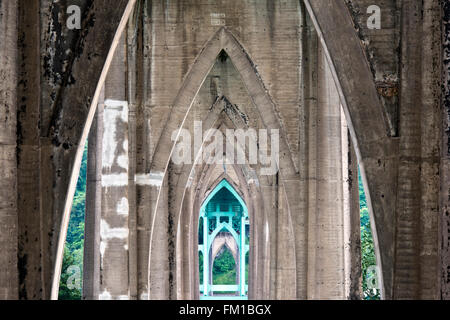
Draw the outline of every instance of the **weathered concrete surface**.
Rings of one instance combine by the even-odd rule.
[[[400,139],[388,138],[389,129],[386,125],[383,108],[379,102],[375,79],[367,76],[377,59],[366,61],[363,46],[349,22],[349,12],[342,1],[306,1],[316,19],[342,91],[344,107],[347,113],[352,136],[363,171],[363,176],[374,220],[372,224],[379,253],[378,260],[381,264],[386,298],[437,298],[439,294],[436,278],[437,273],[437,209],[440,204],[436,195],[439,187],[439,120],[438,81],[439,57],[439,12],[437,2],[429,1],[421,3],[414,1],[403,1],[401,14],[403,23],[401,27],[403,33],[401,58],[404,62],[400,72],[403,98],[400,105]],[[342,46],[342,41],[349,45]],[[400,14],[395,10],[394,15]]]
[[[388,138],[381,105],[370,70],[359,40],[351,23],[349,11],[343,1],[330,1],[306,1],[309,5],[311,14],[316,18],[316,25],[330,56],[330,61],[335,70],[335,78],[339,86],[342,101],[358,157],[366,187],[366,193],[370,210],[374,215],[376,221],[372,225],[375,243],[379,243],[381,256],[376,256],[382,267],[385,284],[386,293],[390,292],[393,273],[394,238],[395,194],[387,191],[396,185],[396,177],[395,158],[396,151],[394,142]],[[342,42],[345,37],[347,45],[342,47]],[[384,225],[378,229],[377,225]]]
[[[260,194],[265,205],[254,213],[276,210],[278,215],[252,221],[258,229],[268,223],[269,247],[252,245],[256,252],[267,250],[268,255],[252,254],[254,259],[268,268],[254,278],[251,292],[252,297],[289,298],[321,297],[326,298],[358,298],[361,283],[357,248],[357,210],[355,189],[347,180],[356,176],[355,162],[348,173],[344,152],[348,151],[339,119],[335,124],[334,134],[327,134],[326,128],[332,128],[329,120],[324,128],[305,129],[304,120],[316,112],[314,99],[324,99],[327,95],[317,91],[332,74],[338,83],[333,104],[343,103],[353,141],[362,166],[363,178],[368,192],[378,260],[382,267],[386,298],[436,297],[437,258],[436,197],[437,130],[434,91],[437,87],[435,74],[436,42],[431,39],[432,50],[424,52],[419,48],[424,38],[403,38],[404,60],[408,62],[398,74],[398,34],[411,26],[400,27],[396,17],[412,14],[418,10],[417,4],[406,2],[401,13],[390,1],[382,13],[389,29],[383,31],[388,40],[374,31],[362,38],[355,30],[353,22],[363,21],[354,8],[364,8],[365,2],[352,1],[349,9],[343,1],[323,1],[309,4],[326,47],[332,73],[318,81],[313,70],[318,48],[305,27],[305,15],[298,4],[255,6],[261,18],[253,21],[252,4],[196,6],[182,3],[166,5],[144,2],[137,11],[128,30],[128,84],[130,89],[127,98],[136,109],[136,129],[131,131],[129,160],[134,161],[135,185],[128,187],[128,193],[136,195],[130,214],[136,216],[136,231],[130,228],[130,235],[137,233],[136,263],[137,275],[130,271],[130,279],[137,276],[137,298],[195,298],[197,281],[195,260],[197,211],[204,194],[193,186],[211,178],[213,168],[176,167],[167,163],[171,152],[170,134],[182,125],[189,130],[193,129],[189,123],[200,115],[215,112],[211,105],[211,94],[224,94],[245,112],[250,127],[259,128],[279,122],[288,142],[282,149],[289,152],[294,168],[294,174],[269,179],[258,177],[259,191],[253,189],[245,182],[238,188],[255,193],[248,201],[254,201],[254,196]],[[331,155],[326,145],[333,145],[332,136],[341,147],[332,157],[342,194],[337,202],[343,205],[337,227],[326,234],[334,234],[334,240],[327,241],[327,237],[318,237],[318,241],[324,241],[323,252],[315,251],[312,237],[323,225],[309,226],[310,238],[304,240],[307,213],[316,200],[331,197],[325,188],[319,188],[324,195],[317,198],[296,173],[303,177],[314,162],[310,157],[320,150],[328,150],[322,154]],[[229,98],[239,92],[232,68],[227,68],[228,81],[223,84],[216,79],[223,77],[213,63],[221,48],[225,49],[242,77],[243,83],[258,108],[264,107],[252,92],[255,88],[249,75],[256,71],[273,99],[278,116],[262,123],[245,100],[240,100],[246,93]],[[397,76],[407,79],[409,67],[416,68],[417,78],[423,79],[422,90],[415,89],[416,82],[402,81],[403,93],[416,92],[415,101],[424,101],[420,112],[410,97],[402,100],[400,123],[405,135],[398,139],[390,138],[396,136]],[[436,28],[436,7],[430,2],[424,2],[424,16],[414,15],[418,20],[409,20],[414,27],[432,31]],[[314,270],[317,279],[314,285],[312,270],[308,274],[304,263],[307,252],[312,260],[329,259],[328,269]],[[335,260],[344,261],[340,278],[333,277],[335,292],[327,291],[327,275],[336,273],[332,266]],[[252,63],[248,69],[236,53],[234,37],[243,44]],[[419,119],[422,131],[410,131],[417,137],[431,141],[429,145],[410,138],[407,130],[414,127]],[[298,25],[297,45],[286,47],[285,38]],[[416,238],[407,239],[411,223],[420,235],[423,243]],[[213,34],[218,28],[216,23],[225,24],[233,38],[225,32]],[[293,247],[296,253],[296,266],[285,267],[293,260],[288,249]],[[236,10],[245,17],[246,25],[228,17],[236,16]],[[181,22],[195,27],[191,30],[181,28],[167,29]],[[328,185],[326,178],[329,170],[319,164],[317,171],[324,172],[323,184]],[[423,168],[424,172],[420,177],[409,170],[410,166]],[[305,142],[314,129],[322,138]],[[292,203],[292,194],[300,191],[299,204]],[[407,191],[409,186],[422,186],[411,196]],[[411,158],[406,154],[415,150],[421,153],[420,157]],[[310,111],[296,110],[295,105],[310,106]],[[410,275],[406,282],[401,275],[404,269]],[[409,209],[408,198],[417,204]],[[399,210],[410,217],[402,220]],[[424,58],[419,65],[416,59],[419,55]],[[293,234],[289,220],[295,221]],[[267,117],[267,111],[260,111],[262,118]],[[317,117],[325,117],[325,112],[318,112]],[[195,172],[193,182],[188,172]],[[403,259],[411,259],[411,263],[404,264]],[[272,47],[277,47],[277,55],[273,54]],[[403,161],[399,150],[405,150]],[[224,124],[234,120],[223,118]],[[150,243],[150,258],[146,243]],[[294,281],[289,274],[297,274]],[[149,271],[150,281],[145,278]]]
[[[440,276],[441,274],[441,299],[450,300],[450,3],[446,1],[442,1],[442,26],[443,30],[442,35],[442,102],[442,129],[441,165],[440,169],[441,175],[440,203],[441,229],[441,243],[440,247],[441,263]]]
[[[323,49],[319,48],[317,53],[318,59],[317,71],[318,75],[317,82],[317,110],[314,111],[315,115],[310,118],[312,124],[309,130],[310,139],[314,139],[314,147],[310,155],[310,173],[308,177],[311,183],[309,195],[308,242],[308,299],[344,299],[344,238],[343,192],[342,161],[338,161],[342,157],[340,105],[339,97]]]
[[[130,299],[129,282],[129,272],[128,268],[129,262],[128,252],[129,246],[129,226],[128,222],[129,210],[128,187],[129,181],[129,153],[128,149],[129,143],[128,121],[129,109],[125,90],[126,86],[125,43],[125,34],[124,34],[116,51],[104,88],[105,94],[103,121],[102,143],[100,151],[102,155],[102,179],[100,237],[100,294],[99,299]]]
[[[331,82],[328,76],[319,81],[314,71],[319,43],[311,35],[301,1],[181,1],[159,2],[140,0],[136,8],[106,86],[105,99],[122,101],[129,111],[115,124],[118,147],[112,162],[108,160],[109,151],[101,147],[105,175],[124,175],[123,186],[105,187],[93,195],[94,222],[102,215],[110,231],[118,229],[124,233],[105,233],[103,239],[108,242],[103,257],[109,266],[98,273],[101,227],[93,222],[87,256],[92,258],[89,296],[138,299],[198,298],[198,267],[195,256],[199,205],[218,178],[230,177],[252,211],[250,297],[261,298],[353,297],[359,282],[358,270],[350,276],[347,269],[354,263],[358,252],[348,249],[352,231],[347,191],[346,147],[343,139],[345,130],[330,123],[309,129],[311,117],[327,119],[326,113],[313,114],[326,99],[320,88]],[[448,84],[444,86],[443,111],[440,107],[441,37],[440,28],[441,11],[437,0],[378,1],[382,11],[382,30],[367,30],[365,23],[368,0],[322,0],[305,2],[315,22],[347,120],[366,186],[379,262],[382,267],[386,298],[429,298],[448,297],[448,236],[446,228],[448,205]],[[65,25],[65,9],[69,2],[44,0],[30,5],[27,0],[0,2],[2,30],[0,75],[12,80],[0,83],[2,107],[11,106],[0,135],[2,178],[11,181],[2,193],[1,217],[20,235],[0,236],[9,253],[7,272],[0,274],[0,297],[49,298],[58,242],[66,232],[61,223],[75,157],[97,84],[116,29],[128,1],[74,0],[83,10],[83,30],[70,32]],[[168,164],[172,148],[171,133],[182,126],[193,131],[190,121],[204,118],[210,128],[280,128],[281,137],[280,174],[271,178],[259,175],[260,166],[236,166],[232,175],[216,175],[220,167],[202,165],[180,167]],[[319,154],[334,154],[338,161],[319,159],[318,173],[329,174],[341,180],[338,213],[343,219],[343,230],[331,229],[334,242],[324,236],[316,258],[311,246],[316,229],[308,218],[315,199],[306,177],[315,164],[310,160]],[[306,260],[319,261],[326,252],[329,261],[343,257],[336,293],[320,281],[333,272],[332,267],[308,272]],[[324,210],[331,207],[332,194],[324,191],[330,182],[321,179]],[[209,109],[219,93],[231,101],[232,108],[219,106]],[[4,21],[18,17],[6,13],[18,10],[19,32]],[[224,49],[233,63],[216,64],[218,53]],[[15,96],[14,61],[18,61],[18,100]],[[317,220],[328,218],[341,219],[326,210]],[[308,136],[315,130],[323,138],[315,140]],[[218,86],[212,76],[229,81]],[[18,39],[19,46],[2,46]],[[98,189],[97,171],[91,182]],[[443,0],[444,18],[448,20],[447,7]],[[104,287],[97,286],[104,271]],[[246,116],[235,117],[237,109]],[[439,247],[439,228],[442,242]]]
[[[434,1],[425,1],[421,3],[414,1],[405,1],[403,5],[402,15],[403,19],[402,32],[402,72],[400,116],[399,167],[397,198],[397,228],[394,291],[394,297],[400,299],[437,298],[439,294],[436,278],[438,273],[437,260],[438,241],[439,173],[440,116],[439,83],[440,67],[438,61],[440,53],[439,11],[439,5]]]
[[[17,201],[17,174],[16,149],[17,93],[18,70],[17,66],[18,56],[18,49],[16,45],[18,36],[18,1],[1,1],[0,6],[0,46],[0,176],[3,186],[0,192],[0,294],[1,300],[18,298],[18,280],[17,259],[18,249],[17,236],[18,232]]]
[[[344,218],[349,219],[347,226],[348,228],[348,236],[346,245],[348,252],[346,271],[348,276],[347,290],[346,298],[352,300],[359,300],[363,298],[362,285],[362,259],[361,236],[360,213],[359,175],[358,174],[359,171],[356,153],[353,145],[351,141],[351,136],[346,121],[344,126],[347,126],[348,156],[347,155],[348,167],[348,188],[349,198],[348,202],[350,206],[349,211],[349,215],[345,214]]]
[[[373,0],[345,0],[350,12],[367,59],[369,63],[384,110],[386,114],[385,119],[389,129],[389,135],[393,137],[398,136],[399,125],[398,121],[400,84],[400,57],[399,53],[400,47],[401,23],[401,1],[391,0],[371,1]],[[367,21],[373,13],[368,13],[368,8],[373,5],[377,5],[381,11],[381,29],[369,29]]]
[[[314,62],[319,55],[317,37],[311,29],[309,36],[299,38],[295,47],[285,48],[285,39],[306,17],[298,3],[293,2],[284,7],[257,8],[275,16],[270,20],[280,39],[270,35],[270,31],[261,29],[267,21],[255,21],[256,26],[246,26],[230,19],[228,28],[216,28],[207,12],[190,5],[181,11],[152,4],[152,10],[141,6],[143,19],[136,12],[127,33],[128,55],[127,59],[129,94],[126,99],[134,102],[136,115],[130,110],[129,115],[136,119],[136,130],[128,131],[129,151],[129,177],[127,194],[136,194],[134,204],[129,196],[129,216],[137,215],[137,224],[133,228],[129,220],[129,237],[137,233],[136,258],[129,257],[129,265],[137,264],[137,275],[129,270],[129,279],[138,278],[138,299],[198,299],[197,231],[199,208],[208,191],[224,177],[231,179],[249,206],[251,220],[250,297],[264,299],[344,298],[350,296],[351,277],[350,224],[346,228],[344,240],[344,214],[350,214],[350,194],[344,199],[344,190],[349,188],[348,175],[348,142],[337,89],[328,101],[329,89],[305,98],[315,85],[302,83],[307,64],[315,67],[309,74],[321,88],[333,88],[334,84],[324,53],[320,54],[322,75],[319,82]],[[201,164],[177,166],[169,162],[172,147],[171,134],[181,126],[193,134],[193,120],[202,120],[204,132],[211,127],[223,130],[230,128],[278,128],[289,143],[282,142],[279,175],[269,177],[261,176],[259,166],[236,166],[220,176],[223,167]],[[308,198],[300,191],[301,179],[295,170],[306,167],[300,160],[306,153],[313,168],[316,148],[322,150],[318,156],[321,194],[310,199],[311,209],[317,204],[320,208],[316,212],[320,221],[329,222],[325,228],[321,224],[309,226],[310,234],[322,232],[316,243],[307,237]],[[192,39],[177,30],[175,35],[167,34],[161,14],[165,10],[167,20],[177,11],[176,23],[197,15],[204,15],[201,25],[212,33],[193,33],[191,37],[203,37],[203,43],[180,41],[180,37]],[[306,146],[298,133],[304,129],[299,121],[301,114],[317,112],[322,126],[315,128],[313,121],[306,131],[316,139]],[[307,279],[312,277],[305,263],[309,245],[320,263],[326,260],[322,269],[316,276],[318,286],[307,287]],[[123,260],[112,257],[104,259],[110,269],[100,271],[107,277],[112,272],[124,274]],[[113,67],[108,78],[117,92],[124,88],[120,64]],[[247,53],[236,35],[247,38],[252,32],[242,31],[244,27],[261,32],[247,41],[253,44]],[[121,199],[105,188],[102,193],[102,202],[114,203]],[[268,37],[280,47],[281,56],[275,55],[269,46],[260,45]],[[312,104],[303,108],[303,99],[310,101],[319,99],[323,107],[319,113]],[[284,66],[283,76],[273,73],[273,66]],[[114,139],[114,146],[128,134],[123,130]],[[140,18],[145,22],[143,29],[133,27]],[[337,188],[342,193],[336,200],[330,191]],[[234,8],[217,5],[216,9],[234,12]],[[188,65],[181,72],[172,65]],[[350,264],[344,269],[344,256],[349,257]],[[123,282],[116,282],[116,289],[125,288]],[[196,50],[186,51],[186,44],[193,45]],[[322,240],[324,251],[315,248]],[[266,81],[270,85],[269,94],[265,93]],[[168,90],[177,82],[179,90]],[[332,168],[334,179],[326,179]],[[278,15],[289,16],[288,20],[278,19]],[[313,61],[308,64],[299,63],[301,59]],[[134,67],[147,65],[151,70]],[[249,6],[247,16],[253,17]],[[128,291],[133,292],[131,280]],[[149,50],[144,43],[152,43]],[[147,20],[151,11],[153,19]],[[103,133],[110,136],[110,129]],[[314,172],[311,181],[317,178]]]
[[[94,300],[98,299],[100,292],[101,262],[100,245],[100,232],[102,201],[102,141],[104,126],[103,127],[104,99],[104,89],[99,100],[95,118],[90,133],[88,143],[88,157],[86,186],[85,223],[84,250],[84,261],[90,261],[83,265],[83,299],[88,300]]]
[[[21,1],[19,7],[21,26],[21,32],[18,38],[21,58],[19,83],[20,101],[18,129],[18,163],[20,167],[18,200],[19,212],[19,282],[21,299],[46,299],[50,297],[53,274],[65,200],[74,159],[88,111],[91,102],[116,30],[128,1],[117,1],[113,7],[108,1],[79,0],[72,3],[79,5],[83,12],[81,30],[68,30],[66,26],[66,1],[56,2],[46,0],[30,5],[29,1]]]

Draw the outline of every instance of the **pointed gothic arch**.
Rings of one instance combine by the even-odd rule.
[[[247,299],[248,287],[245,282],[245,259],[246,255],[249,250],[249,245],[246,244],[245,231],[248,224],[248,211],[247,206],[244,201],[231,184],[225,178],[219,182],[202,203],[199,219],[203,219],[203,243],[198,245],[198,251],[203,253],[203,285],[201,299],[210,299],[212,294],[217,290],[222,291],[239,292],[239,299]],[[218,239],[217,237],[222,233],[224,229],[230,234],[233,241],[237,247],[237,252],[230,247],[226,238],[220,248],[227,245],[235,258],[239,282],[239,286],[221,286],[218,290],[213,282],[213,278],[208,276],[213,274],[211,273],[218,250],[214,246]],[[232,199],[237,200],[238,204],[237,207],[227,200],[221,198],[224,190],[226,194],[231,195]],[[239,234],[234,228],[232,220],[236,216],[240,219],[239,226]],[[217,222],[211,234],[210,232],[210,220]],[[228,218],[228,222],[221,222],[221,216]],[[238,259],[235,257],[239,255]],[[226,206],[226,208],[221,207]]]
[[[64,148],[55,148],[53,157],[58,158],[64,166],[68,166],[67,176],[57,180],[65,195],[59,199],[54,199],[54,205],[60,213],[55,222],[57,226],[52,246],[54,249],[51,256],[53,258],[50,299],[57,300],[58,296],[64,250],[72,205],[85,146],[94,118],[98,105],[99,98],[115,52],[127,23],[133,11],[136,0],[120,1],[113,11],[112,17],[117,19],[106,29],[110,31],[105,39],[110,40],[106,49],[99,54],[81,50],[84,60],[76,59],[82,61],[78,64],[74,62],[73,73],[77,70],[86,75],[83,62],[94,64],[90,69],[95,80],[93,88],[85,85],[84,81],[79,81],[65,90],[61,89],[60,108],[56,108],[52,116],[55,122],[52,130],[57,133],[53,138],[49,132],[49,138],[60,140],[65,139],[73,141],[78,145],[69,152]],[[99,35],[100,29],[105,28],[106,19],[111,17],[102,16],[95,25],[95,29]],[[94,36],[96,32],[91,31],[87,40],[91,46],[99,41]],[[74,122],[74,113],[80,114],[81,109],[84,116],[82,124]],[[66,101],[77,101],[81,96],[85,105],[78,105],[79,109],[73,108],[73,104]],[[92,57],[96,55],[105,59],[94,61]],[[92,91],[90,95],[85,96],[87,88]],[[53,231],[48,230],[50,235]],[[65,143],[70,146],[70,142]],[[87,47],[88,43],[83,45]]]
[[[172,133],[177,131],[179,135],[192,108],[192,104],[206,78],[220,53],[225,51],[238,71],[252,101],[259,113],[265,128],[279,130],[280,136],[280,156],[278,168],[279,184],[286,187],[281,189],[286,204],[283,213],[282,222],[289,232],[280,235],[288,245],[286,250],[289,258],[284,260],[292,262],[295,270],[297,261],[296,257],[295,241],[296,237],[306,238],[306,231],[294,232],[291,215],[291,207],[297,208],[298,197],[293,193],[298,175],[295,168],[284,129],[281,125],[275,104],[269,95],[249,55],[232,34],[223,26],[205,46],[188,72],[173,104],[169,117],[157,144],[150,171],[163,176],[161,186],[156,187],[158,195],[154,205],[151,227],[149,254],[149,297],[171,297],[174,284],[167,284],[164,279],[172,278],[169,263],[175,258],[170,258],[169,249],[157,241],[164,233],[162,226],[167,224],[166,214],[171,215],[166,206],[166,197],[168,182],[167,174],[171,158],[176,144],[172,140]],[[280,279],[280,286],[286,286],[298,281],[295,273],[285,275],[284,279]],[[306,255],[306,241],[301,241],[305,247],[299,251]],[[306,288],[306,278],[302,282]],[[160,271],[164,269],[162,277]],[[153,254],[156,248],[157,253]],[[306,224],[302,224],[303,229]]]
[[[395,238],[395,210],[388,203],[395,203],[395,195],[389,191],[390,187],[396,184],[395,175],[386,175],[386,172],[396,172],[395,161],[395,155],[396,151],[395,142],[389,135],[388,115],[382,105],[378,94],[370,65],[354,26],[353,20],[347,5],[344,0],[329,0],[319,1],[303,0],[314,25],[326,55],[341,101],[360,168],[368,205],[377,263],[378,267],[381,271],[380,282],[382,297],[389,299],[393,293],[393,266]]]

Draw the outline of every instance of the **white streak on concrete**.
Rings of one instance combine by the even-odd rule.
[[[254,170],[250,170],[248,173],[248,178],[247,183],[250,184],[256,184],[254,185],[259,186],[259,182],[256,172]]]
[[[140,300],[149,300],[149,296],[148,293],[142,293],[140,297]]]
[[[110,293],[105,289],[103,293],[99,294],[99,300],[112,300],[112,297]]]
[[[128,155],[120,155],[117,159],[117,163],[120,167],[124,169],[128,169]]]
[[[128,148],[128,139],[126,139],[123,143],[123,154],[118,156],[117,160],[117,164],[122,168],[126,170],[128,170],[129,165]]]
[[[128,123],[128,103],[127,101],[123,101],[117,100],[108,99],[104,101],[105,109],[110,108],[114,108],[121,112],[120,113],[119,115],[122,121]]]
[[[128,124],[128,101],[118,101],[109,99],[104,102],[105,106],[104,115],[104,126],[103,139],[102,141],[103,145],[102,158],[103,168],[111,168],[114,163],[117,147],[117,139],[116,135],[118,120]],[[127,149],[125,153],[128,153]]]
[[[129,214],[129,203],[127,198],[124,197],[118,202],[117,207],[117,214],[120,215],[128,216]]]
[[[102,175],[102,186],[105,187],[120,187],[127,186],[128,184],[128,173],[123,173],[121,174],[116,174]]]
[[[161,187],[162,185],[163,180],[164,176],[164,173],[152,173],[148,174],[137,174],[135,177],[135,181],[137,185],[144,186],[154,186]]]
[[[187,188],[190,188],[192,185],[194,179],[193,176],[190,176],[187,182]]]
[[[103,259],[107,245],[108,244],[104,241],[101,241],[100,244],[100,251],[101,263],[101,267],[103,267]]]
[[[101,221],[100,230],[101,240],[120,239],[126,239],[128,238],[129,230],[126,228],[110,228],[110,227],[107,222],[103,219]]]
[[[195,175],[195,167],[193,167],[191,171],[190,175],[187,182],[187,188],[191,187],[193,183]]]

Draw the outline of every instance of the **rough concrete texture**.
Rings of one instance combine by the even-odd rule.
[[[143,10],[144,30],[128,30],[128,61],[124,64],[114,63],[106,81],[117,86],[115,92],[128,85],[135,96],[128,97],[131,106],[135,105],[135,115],[130,111],[130,119],[136,118],[136,131],[104,130],[103,142],[116,133],[110,145],[119,146],[124,138],[129,140],[129,178],[128,194],[136,193],[135,204],[129,202],[129,216],[137,216],[136,228],[129,227],[129,238],[137,238],[136,257],[129,256],[128,265],[137,265],[137,277],[130,276],[137,284],[129,283],[130,297],[144,299],[198,299],[197,235],[199,208],[209,192],[224,177],[233,183],[248,204],[251,223],[251,236],[249,294],[251,298],[293,299],[302,298],[343,299],[359,295],[359,284],[357,250],[351,250],[359,220],[345,220],[358,206],[358,197],[350,197],[348,134],[341,110],[339,97],[326,58],[311,24],[306,26],[306,13],[296,1],[285,7],[257,7],[265,15],[279,14],[290,19],[277,21],[272,28],[280,28],[280,39],[270,35],[270,30],[262,28],[268,21],[255,21],[256,26],[239,25],[231,19],[229,28],[218,28],[211,21],[210,11],[187,5],[180,11],[153,3],[151,11],[143,5],[136,10]],[[177,166],[169,162],[172,145],[171,134],[180,127],[194,133],[194,121],[203,121],[203,132],[215,127],[223,132],[230,128],[278,128],[282,135],[280,174],[274,177],[261,175],[261,167],[252,165],[216,166],[197,161],[195,165]],[[200,14],[201,29],[207,28],[211,33],[180,29],[169,33],[161,12],[169,16],[175,11],[179,22]],[[102,257],[101,279],[123,274],[125,265],[119,256]],[[293,31],[292,26],[299,26],[297,44],[288,48],[282,47],[275,53],[268,44],[264,47],[258,39],[268,39],[285,47],[284,39]],[[101,199],[114,203],[121,199],[105,188]],[[125,82],[122,72],[124,65],[136,71]],[[151,43],[151,61],[146,62],[148,48],[140,45],[140,41]],[[233,6],[218,7],[228,16],[236,12]],[[253,51],[248,51],[238,34],[253,45]],[[260,31],[252,39],[244,28]],[[151,25],[145,17],[149,11],[154,14]],[[278,73],[273,72],[273,66],[283,67],[285,71]],[[134,67],[147,62],[151,73],[145,68]],[[122,61],[120,49],[115,58],[115,62]],[[316,111],[317,105],[309,102],[318,100],[321,108]],[[116,294],[98,298],[121,298]],[[312,78],[309,83],[302,83],[304,77]],[[118,290],[123,285],[116,282],[113,286]],[[204,41],[191,42],[201,35]],[[193,39],[179,42],[178,37]],[[255,56],[260,56],[260,63],[253,60]],[[110,121],[110,126],[118,125],[116,121]],[[331,190],[339,190],[338,198]],[[176,83],[179,90],[170,90]],[[140,25],[132,20],[129,25]],[[131,169],[135,160],[136,169]],[[281,101],[278,105],[275,96]]]
[[[401,15],[402,1],[392,0],[370,1],[372,0],[345,0],[350,11],[354,24],[367,58],[370,63],[370,67],[386,114],[385,120],[388,126],[390,136],[398,136],[398,129],[399,97],[400,89],[399,85],[400,74],[400,56],[398,53],[401,47],[400,38],[402,13]],[[370,29],[367,21],[373,13],[368,13],[368,8],[373,5],[377,5],[381,10],[381,29]]]
[[[18,278],[17,263],[18,245],[17,240],[18,228],[17,205],[17,177],[16,154],[17,88],[18,70],[17,66],[18,52],[16,44],[17,38],[17,23],[18,1],[2,1],[0,5],[0,27],[2,31],[0,37],[0,175],[3,187],[0,195],[0,299],[18,299]]]
[[[83,13],[81,30],[68,30],[66,26],[66,9],[68,1],[49,1],[31,2],[19,1],[18,14],[13,18],[19,20],[19,35],[15,37],[14,43],[18,43],[20,54],[2,54],[2,58],[9,57],[20,59],[18,81],[9,81],[7,85],[19,83],[18,114],[13,113],[12,119],[18,119],[16,140],[18,153],[16,166],[10,168],[18,167],[18,208],[19,286],[21,299],[49,299],[50,295],[62,218],[67,189],[75,156],[89,107],[116,30],[128,1],[117,1],[114,6],[110,6],[108,1],[72,1],[71,3],[79,5]],[[10,23],[6,29],[14,33],[14,24]],[[12,124],[8,130],[16,129],[16,125]]]
[[[441,183],[440,194],[441,240],[441,245],[439,249],[441,256],[441,269],[438,271],[441,276],[441,287],[442,299],[450,300],[450,4],[446,1],[442,1],[442,27],[443,31],[442,38],[442,78],[443,82],[442,89],[442,121],[443,125],[442,129],[441,165],[440,169],[441,175],[440,181]]]
[[[138,0],[114,58],[90,141],[88,197],[85,267],[85,298],[90,299],[198,299],[197,228],[200,205],[221,179],[227,178],[248,205],[251,224],[249,297],[267,299],[358,298],[360,294],[357,206],[356,154],[367,194],[385,299],[432,299],[449,297],[448,185],[449,177],[449,132],[448,1],[393,0],[376,1],[382,10],[381,30],[369,30],[366,26],[368,0],[272,1],[160,1]],[[0,156],[2,179],[7,182],[0,195],[0,219],[10,233],[0,233],[0,244],[9,254],[1,256],[0,298],[45,299],[50,297],[52,275],[58,274],[56,262],[59,235],[66,233],[61,223],[74,161],[94,93],[119,22],[129,1],[72,0],[83,9],[82,31],[69,31],[65,24],[65,9],[70,1],[10,1],[0,1],[0,73]],[[280,129],[280,172],[274,176],[261,175],[262,166],[249,164],[217,166],[197,161],[192,165],[175,165],[169,161],[174,143],[171,139],[173,131],[183,128],[193,133],[195,120],[203,120],[203,131],[215,127],[223,133],[229,128]],[[442,96],[440,86],[442,72],[444,79]]]
[[[378,94],[373,79],[362,87],[363,82],[361,76],[369,75],[368,62],[358,65],[355,53],[357,47],[341,46],[342,34],[349,34],[351,27],[341,23],[345,14],[333,17],[340,10],[346,10],[340,1],[322,1],[310,3],[336,71],[336,75],[345,98],[344,103],[360,163],[363,168],[363,177],[372,208],[377,239],[383,275],[386,298],[437,298],[439,294],[439,283],[436,279],[438,260],[437,252],[438,246],[437,230],[438,220],[439,156],[439,80],[440,38],[439,29],[440,19],[439,4],[434,1],[425,2],[404,1],[402,5],[402,45],[401,57],[403,64],[401,71],[401,83],[403,98],[400,103],[399,132],[400,139],[387,138],[383,109],[374,93]],[[355,77],[347,77],[343,74],[351,74]],[[334,6],[335,10],[326,9]],[[363,103],[369,96],[370,100]]]

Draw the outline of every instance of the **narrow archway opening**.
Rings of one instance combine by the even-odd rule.
[[[219,252],[215,258],[213,263],[212,274],[212,281],[214,286],[234,286],[238,285],[239,280],[237,277],[237,265],[234,257],[232,253],[228,247],[224,245]],[[217,290],[213,294],[222,295],[226,295],[235,294],[225,291],[221,292]],[[231,234],[229,233],[226,235],[230,236]]]
[[[88,142],[86,143],[80,168],[78,179],[71,211],[65,244],[61,276],[60,278],[59,293],[58,300],[82,300],[82,278],[83,266],[84,244],[85,217],[86,199],[87,169]]]
[[[223,299],[244,300],[248,298],[248,262],[250,228],[247,207],[240,196],[227,180],[222,180],[214,189],[204,202],[200,210],[198,255],[199,261],[199,273],[200,299],[204,300]]]
[[[381,300],[381,291],[379,285],[379,270],[378,270],[376,257],[369,212],[366,195],[361,176],[360,171],[358,171],[359,191],[360,215],[361,246],[361,261],[362,285],[362,298],[365,300]]]

